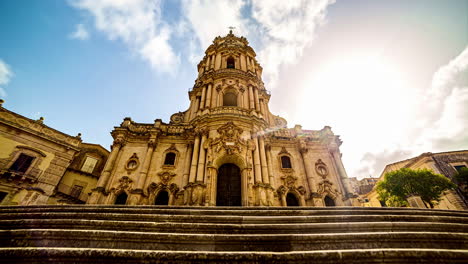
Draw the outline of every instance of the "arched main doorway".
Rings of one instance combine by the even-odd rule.
[[[161,191],[160,191],[155,199],[155,205],[168,205],[169,203],[169,195],[167,191],[163,190]]]
[[[234,164],[228,163],[222,165],[218,170],[217,185],[216,206],[241,206],[241,179],[240,168]]]
[[[299,202],[295,195],[292,193],[288,193],[286,197],[286,202],[287,206],[299,206]]]

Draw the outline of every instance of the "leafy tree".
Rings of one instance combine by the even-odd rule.
[[[400,206],[407,205],[406,198],[415,195],[419,195],[424,202],[428,204],[433,208],[434,202],[438,202],[445,191],[456,187],[456,185],[447,178],[428,169],[422,169],[414,170],[407,168],[404,168],[384,174],[384,180],[379,182],[378,181],[376,189],[381,199],[389,206]]]
[[[461,168],[455,175],[455,178],[459,184],[460,188],[463,193],[464,197],[468,197],[468,168],[464,167],[465,168]]]

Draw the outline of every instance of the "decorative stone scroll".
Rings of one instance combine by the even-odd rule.
[[[219,152],[221,149],[225,149],[226,153],[229,155],[236,153],[242,153],[243,148],[247,146],[247,142],[240,137],[243,131],[242,129],[238,127],[232,122],[228,122],[217,130],[220,135],[219,137],[212,141],[210,145],[212,146],[215,152]]]
[[[115,193],[125,190],[129,190],[132,188],[133,180],[126,176],[123,176],[119,181],[116,187],[115,187],[111,189],[110,188],[110,192],[114,192]]]
[[[170,119],[170,123],[173,124],[179,124],[183,122],[184,118],[184,114],[183,112],[180,112],[176,113],[172,115],[171,115]]]
[[[162,184],[163,184],[167,185],[171,180],[173,178],[177,175],[176,174],[170,171],[163,171],[156,174],[160,177]]]
[[[324,196],[328,194],[331,198],[336,199],[340,193],[337,189],[333,188],[333,182],[332,184],[329,180],[325,180],[320,183],[317,191],[318,194],[323,197]]]
[[[324,179],[325,179],[328,174],[329,174],[327,166],[321,159],[317,159],[319,160],[315,163],[315,169],[318,174]]]

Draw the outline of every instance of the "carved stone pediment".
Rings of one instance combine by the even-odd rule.
[[[133,182],[133,180],[126,176],[123,176],[119,181],[116,187],[115,187],[110,190],[111,192],[115,191],[126,190],[126,189],[130,190],[132,186]]]
[[[217,129],[220,136],[211,142],[211,146],[213,147],[215,152],[219,152],[223,147],[228,155],[242,152],[243,148],[247,146],[246,141],[240,137],[243,131],[242,129],[238,127],[232,122],[229,122]]]
[[[340,193],[337,189],[333,188],[333,183],[327,180],[325,180],[320,183],[318,188],[317,193],[323,196],[324,194],[328,194],[334,197],[337,197]]]
[[[167,185],[170,181],[172,178],[176,176],[176,174],[170,171],[163,171],[156,174],[160,177],[162,184],[163,184]]]
[[[288,187],[289,188],[290,188],[294,187],[297,180],[297,177],[295,177],[291,175],[287,175],[280,178],[283,180],[284,185]]]

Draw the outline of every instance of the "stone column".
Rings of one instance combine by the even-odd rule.
[[[254,101],[253,89],[252,86],[249,85],[248,87],[249,91],[249,103],[250,109],[254,109],[255,108]]]
[[[256,134],[254,137],[255,146],[254,155],[254,175],[255,183],[261,183],[262,181],[261,168],[260,159],[259,148],[259,144],[258,139]]]
[[[101,194],[105,189],[105,188],[108,183],[111,172],[114,167],[116,159],[120,151],[124,144],[124,140],[122,138],[118,138],[116,139],[115,139],[112,146],[112,150],[107,161],[105,165],[102,173],[93,192],[87,202],[89,204],[97,204]]]
[[[212,88],[212,84],[210,84],[212,83],[208,84],[207,89],[207,96],[205,106],[206,108],[210,108],[211,104]]]
[[[215,61],[215,55],[213,55],[215,54],[211,55],[210,66],[211,69],[214,69]]]
[[[218,101],[218,99],[219,93],[221,89],[219,86],[215,89],[213,86],[212,97],[211,107],[213,108],[219,106]]]
[[[256,111],[260,111],[259,102],[258,88],[256,86],[254,89],[254,93],[255,107]]]
[[[311,194],[315,193],[316,192],[316,188],[315,183],[313,178],[314,176],[313,170],[312,161],[309,157],[308,153],[308,149],[305,148],[300,150],[301,155],[305,169],[308,186]]]
[[[200,100],[198,96],[196,96],[195,103],[194,111],[194,115],[195,117],[197,112],[198,112],[200,104]]]
[[[260,137],[259,138],[259,147],[260,157],[262,172],[262,179],[263,183],[268,184],[269,184],[268,169],[268,167],[266,159],[265,150],[264,137],[262,136]]]
[[[210,62],[210,57],[209,55],[205,61],[205,71],[208,71],[209,70]]]
[[[271,147],[272,146],[268,145],[266,147],[266,154],[267,158],[268,168],[269,179],[270,185],[275,186],[275,180],[273,174],[272,166],[273,166],[271,154]]]
[[[221,66],[221,57],[220,53],[218,53],[216,54],[215,63],[215,70],[218,70]]]
[[[341,157],[337,148],[336,148],[331,151],[331,155],[332,154],[334,160],[342,182],[343,182],[343,186],[346,198],[350,191],[349,184],[347,175],[342,162],[341,159]]]
[[[205,108],[206,92],[206,86],[203,86],[202,89],[202,93],[200,105],[200,109],[203,110]]]
[[[259,100],[259,107],[260,111],[264,116],[265,113],[264,112],[263,99]]]
[[[202,182],[204,181],[205,171],[205,164],[206,152],[204,146],[207,137],[206,133],[202,133],[202,136],[200,146],[199,158],[198,165],[198,169],[196,178],[196,182]]]
[[[200,145],[200,140],[199,135],[196,135],[193,149],[193,152],[191,164],[189,179],[190,184],[191,183],[195,182],[196,178],[197,170],[198,157]]]
[[[156,148],[156,144],[157,136],[155,138],[151,139],[148,143],[148,148],[145,156],[137,183],[137,185],[136,190],[140,191],[141,190],[142,191],[144,186],[143,186],[146,181],[146,180],[148,173],[149,166],[155,154],[154,149]]]
[[[188,145],[184,162],[184,171],[182,184],[183,187],[187,185],[189,181],[189,176],[191,164],[191,157],[193,149],[193,148],[192,144],[186,144]]]

